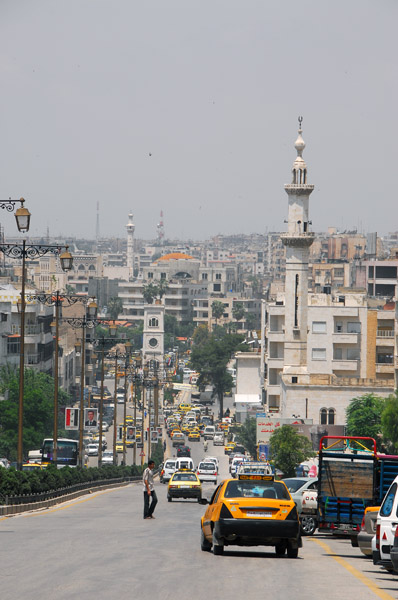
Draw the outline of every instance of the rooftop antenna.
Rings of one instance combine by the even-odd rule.
[[[299,129],[301,129],[302,122],[303,120],[303,118],[304,117],[300,116],[298,118],[299,125]]]

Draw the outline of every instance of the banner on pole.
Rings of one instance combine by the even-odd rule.
[[[79,408],[67,407],[65,409],[65,429],[68,430],[77,430],[79,427]]]

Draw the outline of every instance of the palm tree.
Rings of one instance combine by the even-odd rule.
[[[107,306],[110,318],[114,320],[117,320],[119,315],[123,310],[123,303],[121,298],[117,297],[113,297],[108,300]]]
[[[234,319],[238,322],[240,322],[245,316],[246,315],[246,311],[243,305],[243,304],[244,303],[238,302],[233,305],[232,311],[232,315]]]
[[[225,310],[224,305],[221,301],[215,300],[214,300],[211,305],[212,316],[215,320],[216,322],[216,326],[218,323],[218,319],[221,318]]]

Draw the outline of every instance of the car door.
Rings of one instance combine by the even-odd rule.
[[[221,483],[216,489],[213,494],[210,501],[203,518],[203,529],[205,537],[210,541],[212,540],[212,529],[211,525],[213,513],[217,505],[218,498],[223,484]]]

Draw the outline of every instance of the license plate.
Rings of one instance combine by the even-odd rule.
[[[191,486],[185,485],[181,485],[178,487],[183,488],[188,488]]]
[[[348,524],[343,524],[339,525],[338,529],[345,531],[353,529],[352,528],[352,526]]]
[[[272,518],[272,513],[270,512],[251,511],[250,511],[248,511],[247,510],[246,515],[251,517],[255,517]]]

